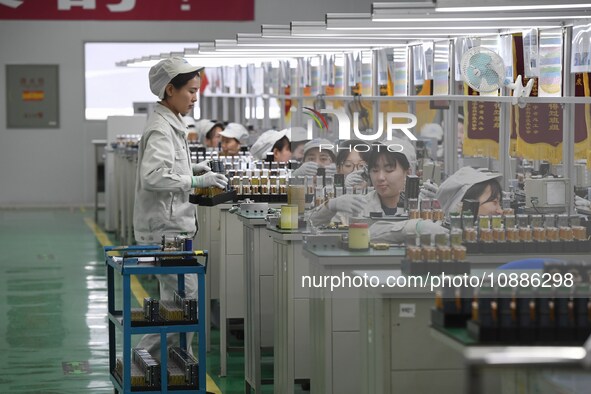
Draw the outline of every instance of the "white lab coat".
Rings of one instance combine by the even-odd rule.
[[[370,239],[373,242],[400,243],[404,242],[407,235],[415,235],[422,232],[428,232],[432,233],[443,232],[447,232],[447,230],[432,221],[424,221],[420,219],[408,219],[410,220],[392,221],[377,221],[369,227]],[[349,221],[349,216],[341,212],[334,212],[327,208],[326,203],[312,210],[309,216],[310,223],[315,226],[337,221],[342,223],[348,225]],[[364,209],[359,216],[368,217],[371,212],[383,212],[381,202],[376,191],[373,191],[365,195],[366,204]]]
[[[349,225],[349,215],[344,213],[331,211],[326,204],[322,204],[322,205],[312,210],[309,216],[309,219],[314,226],[318,226],[332,222],[339,222],[345,225]],[[381,202],[376,191],[374,190],[363,196],[366,202],[365,205],[365,209],[357,216],[368,217],[371,212],[383,212]]]
[[[174,114],[165,106],[158,104],[148,120],[139,144],[138,163],[134,208],[134,233],[136,241],[140,244],[158,244],[163,234],[176,235],[183,233],[191,237],[195,236],[197,229],[196,207],[189,202],[189,194],[191,190],[193,170],[190,160],[190,155],[186,138],[187,129],[181,117]],[[157,275],[160,288],[159,300],[174,300],[174,292],[177,288],[177,274]],[[160,358],[160,334],[146,334],[136,346],[145,349],[158,359]],[[185,291],[188,297],[197,298],[197,274],[185,275]],[[168,346],[178,346],[178,335],[168,334],[167,339]],[[187,344],[191,343],[193,333],[187,333]]]
[[[409,219],[411,220],[391,221],[377,221],[369,227],[370,239],[373,242],[402,243],[408,234],[417,234],[417,225],[422,219]],[[309,219],[313,226],[317,226],[334,222],[340,222],[347,225],[349,224],[349,216],[341,212],[334,212],[327,208],[326,204],[316,208],[309,214]],[[383,212],[382,205],[378,193],[374,190],[365,195],[365,207],[359,216],[368,217],[371,212]]]
[[[140,244],[148,244],[159,242],[163,234],[177,235],[183,233],[191,237],[195,235],[197,229],[196,224],[197,219],[195,206],[188,201],[192,183],[192,169],[186,135],[187,129],[181,117],[172,113],[167,107],[158,104],[148,120],[139,144],[137,177],[135,191],[134,214],[133,222],[135,239]]]

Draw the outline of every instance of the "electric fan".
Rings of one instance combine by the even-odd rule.
[[[517,104],[519,97],[529,97],[535,79],[530,79],[524,88],[521,75],[518,75],[514,83],[505,78],[505,67],[502,58],[496,53],[484,47],[473,47],[464,53],[461,59],[460,67],[462,76],[465,82],[475,91],[484,93],[493,92],[504,86],[513,90],[513,104]]]

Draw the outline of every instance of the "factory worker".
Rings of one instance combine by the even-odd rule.
[[[413,145],[405,139],[403,139],[396,137],[392,137],[392,139],[384,143],[387,145],[381,149],[385,149],[390,145],[392,150],[396,150],[400,149],[404,151],[409,161],[409,173],[414,174],[416,167],[416,151]],[[356,189],[364,189],[367,184],[368,175],[366,165],[365,168],[358,168],[346,176],[345,181],[345,187],[353,187]],[[367,142],[356,142],[357,150],[361,150],[363,146],[367,146]],[[367,158],[369,153],[360,153],[360,158]],[[349,141],[345,141],[345,147],[348,142]],[[376,144],[380,144],[380,142],[375,142]],[[350,140],[354,141],[358,140]]]
[[[206,162],[191,165],[189,150],[186,137],[187,129],[181,118],[192,110],[197,100],[200,86],[199,72],[203,67],[193,66],[180,57],[173,57],[161,61],[152,67],[149,72],[150,89],[159,99],[154,111],[148,119],[138,146],[138,160],[133,219],[135,241],[139,244],[160,244],[162,235],[187,235],[194,238],[197,230],[196,208],[189,201],[189,194],[193,188],[214,186],[223,188],[228,184],[225,176],[211,172]],[[161,300],[173,300],[178,281],[176,274],[158,275]],[[148,334],[140,340],[138,347],[145,348],[158,359],[160,355],[160,334]],[[185,290],[188,297],[197,298],[197,274],[185,275]],[[170,335],[167,340],[169,346],[178,346],[178,335]],[[191,344],[191,335],[187,333],[187,342]]]
[[[420,132],[420,136],[423,138],[434,140],[437,145],[436,156],[437,160],[443,158],[443,144],[442,146],[443,138],[443,130],[442,126],[436,123],[427,123],[422,126]]]
[[[358,150],[357,146],[363,146],[367,144],[361,140],[351,139],[339,143],[336,158],[337,173],[347,176],[355,171],[363,171],[367,165],[367,162],[364,156],[366,154],[365,149]]]
[[[365,195],[344,195],[330,200],[310,213],[309,220],[314,225],[326,224],[334,220],[347,224],[351,216],[362,216],[367,217],[372,212],[381,212],[386,215],[395,215],[400,213],[397,206],[406,182],[406,177],[416,161],[416,153],[411,144],[404,141],[398,141],[403,147],[402,151],[395,152],[388,150],[386,145],[374,145],[368,158],[368,169],[370,181],[375,190]],[[401,243],[408,234],[436,233],[443,233],[448,231],[438,224],[428,220],[416,219],[397,221],[377,221],[369,227],[371,242]],[[390,140],[389,145],[394,143]]]
[[[198,135],[195,128],[195,124],[196,124],[195,120],[192,116],[188,115],[182,118],[187,128],[187,141],[194,144],[199,142]]]
[[[291,150],[288,129],[285,129],[280,131],[273,130],[269,130],[260,135],[259,137],[250,149],[250,152],[256,160],[266,160],[268,152],[273,154],[273,161],[278,162],[286,162],[291,159]]]
[[[199,136],[199,142],[208,148],[213,149],[218,149],[219,145],[221,141],[221,137],[220,133],[222,132],[224,128],[222,123],[217,123],[212,121],[208,119],[200,119],[195,124],[195,129]]]
[[[292,159],[301,162],[303,161],[304,151],[304,146],[309,140],[307,136],[308,133],[306,128],[300,127],[292,127],[287,129],[289,133],[291,145]]]
[[[312,176],[317,175],[318,168],[324,168],[326,175],[331,176],[336,173],[336,165],[335,163],[336,157],[333,150],[335,145],[328,140],[320,138],[316,138],[307,142],[304,146],[304,150],[303,163],[297,169],[292,172],[292,176]]]
[[[242,144],[246,143],[249,136],[247,129],[242,125],[238,123],[228,123],[223,131],[219,133],[221,137],[221,155],[229,156],[238,155]]]
[[[345,187],[352,187],[357,190],[364,190],[367,186],[367,180],[366,176],[367,166],[367,161],[365,157],[367,154],[364,149],[357,148],[367,146],[366,143],[360,140],[351,139],[344,141],[339,144],[338,150],[336,158],[337,173],[345,175]]]
[[[502,189],[499,181],[502,177],[500,173],[484,172],[468,167],[463,167],[445,180],[440,186],[434,197],[439,201],[446,216],[455,212],[461,212],[462,208],[462,202],[467,199],[480,201],[478,215],[487,215],[502,214]]]
[[[331,220],[347,223],[350,216],[369,216],[370,212],[381,212],[386,215],[395,215],[401,213],[397,207],[406,182],[406,176],[410,173],[411,165],[416,159],[416,153],[411,144],[405,143],[401,151],[389,151],[386,145],[378,144],[372,145],[367,164],[368,177],[374,190],[365,195],[357,194],[346,194],[330,200],[310,213],[309,218],[313,225],[328,224]],[[398,144],[395,150],[399,149]]]

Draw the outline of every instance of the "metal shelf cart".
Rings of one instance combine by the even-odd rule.
[[[207,251],[171,252],[162,252],[159,245],[139,246],[104,247],[107,269],[108,291],[109,342],[109,358],[110,378],[117,393],[145,393],[206,394],[206,384],[205,307],[205,277],[208,255]],[[148,386],[144,392],[131,385],[131,336],[139,334],[156,333],[161,335],[161,343],[166,344],[166,333],[180,333],[180,347],[187,350],[186,332],[197,332],[199,341],[198,358],[198,380],[197,389],[172,389],[168,387],[167,367],[168,357],[166,346],[161,347],[160,362],[160,391],[156,391]],[[198,323],[178,324],[145,325],[139,326],[131,323],[131,275],[174,274],[178,275],[178,291],[184,291],[184,274],[198,274]],[[123,374],[121,381],[114,373],[116,362],[116,329],[122,331]],[[115,271],[122,275],[122,309],[117,309],[115,301]],[[206,260],[202,264],[198,262],[198,257],[202,257]],[[171,259],[175,259],[179,263],[171,263]]]

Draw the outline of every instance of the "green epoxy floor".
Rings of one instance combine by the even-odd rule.
[[[108,375],[107,288],[102,248],[93,232],[85,222],[85,218],[94,218],[94,211],[58,209],[54,210],[0,210],[0,362],[0,393],[52,394],[57,393],[114,393]],[[219,332],[212,330],[212,347],[207,360],[209,374],[224,394],[244,393],[244,361],[242,352],[230,352],[228,360],[228,377],[219,378]],[[141,283],[149,294],[156,290],[156,280],[142,278]],[[264,385],[263,393],[273,392],[272,385]],[[272,364],[267,364],[266,371],[272,375]]]

